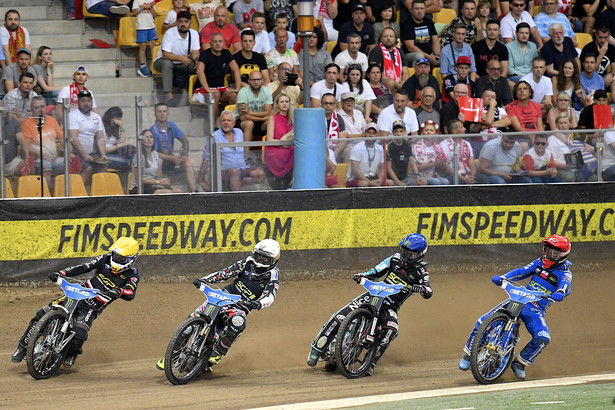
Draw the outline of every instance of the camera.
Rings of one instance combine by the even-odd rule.
[[[296,81],[298,77],[298,74],[290,73],[286,73],[286,79],[283,85],[288,85],[292,86],[296,85]]]
[[[369,180],[373,180],[377,179],[377,174],[372,172],[368,173],[367,177]]]

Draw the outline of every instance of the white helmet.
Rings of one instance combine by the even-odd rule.
[[[254,248],[252,255],[247,258],[253,262],[256,268],[256,273],[259,274],[267,273],[276,266],[280,257],[280,246],[278,242],[272,239],[266,239],[257,243]]]

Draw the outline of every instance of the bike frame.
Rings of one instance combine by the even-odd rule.
[[[370,342],[374,342],[377,328],[379,313],[386,297],[391,296],[400,292],[404,286],[399,284],[393,285],[387,284],[383,282],[375,282],[365,278],[362,278],[360,284],[366,289],[369,294],[368,299],[359,307],[370,309],[374,315],[374,319],[371,324],[369,333],[366,336],[366,340]]]

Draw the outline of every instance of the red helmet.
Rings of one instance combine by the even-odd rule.
[[[560,264],[567,260],[571,247],[570,241],[564,236],[558,235],[551,235],[543,240],[543,256],[542,260],[543,266],[547,269]]]

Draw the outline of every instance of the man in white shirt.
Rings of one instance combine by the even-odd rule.
[[[7,65],[17,61],[17,52],[19,48],[24,47],[31,50],[30,37],[28,30],[24,27],[20,26],[20,13],[16,10],[12,9],[5,12],[5,24],[0,27],[0,40],[4,55],[7,61]]]
[[[532,101],[540,104],[543,111],[543,117],[546,118],[546,114],[552,107],[553,86],[551,80],[544,75],[546,68],[546,63],[544,58],[540,56],[537,57],[532,60],[532,71],[521,78],[521,81],[525,81],[529,83],[533,91],[533,96]]]
[[[251,27],[255,34],[255,43],[254,47],[252,51],[259,53],[264,54],[270,51],[272,47],[271,47],[268,34],[266,30],[266,17],[264,13],[260,12],[255,12],[252,16],[252,27]]]
[[[314,83],[310,90],[310,93],[312,108],[316,108],[320,106],[320,100],[325,93],[329,93],[334,94],[337,101],[340,101],[342,93],[342,86],[336,82],[339,75],[340,70],[338,65],[334,63],[329,63],[325,68],[325,79]]]
[[[365,132],[366,122],[362,113],[354,107],[356,107],[355,94],[352,92],[344,92],[341,96],[341,105],[342,109],[338,111],[338,115],[343,119],[345,126],[345,130],[347,133],[346,138],[359,138],[365,136]],[[347,162],[352,148],[355,144],[351,142],[347,144],[347,145],[342,155],[343,162]]]
[[[500,22],[502,39],[503,39],[504,43],[508,43],[512,41],[516,38],[516,28],[519,23],[527,23],[530,27],[530,31],[531,35],[536,42],[539,50],[543,45],[543,41],[537,29],[533,17],[525,10],[526,3],[522,0],[514,0],[510,3],[512,11],[502,18]]]
[[[379,130],[377,125],[373,122],[366,126],[365,136],[371,138],[367,140],[358,142],[352,149],[350,156],[350,165],[348,169],[346,187],[374,187],[383,185],[384,155],[383,147],[379,144],[375,144]],[[389,181],[389,185],[394,185],[393,181]]]
[[[418,135],[419,127],[415,111],[408,107],[409,98],[406,90],[402,89],[399,89],[395,91],[392,104],[382,110],[378,118],[378,128],[379,126],[381,136],[389,136],[394,121],[399,119],[403,120],[406,125],[406,130],[412,135]]]
[[[348,48],[337,55],[334,61],[340,68],[340,81],[344,81],[343,74],[346,67],[351,64],[355,64],[360,65],[364,76],[368,68],[369,68],[367,55],[359,51],[361,44],[361,38],[359,34],[355,33],[352,33],[348,35],[347,45],[348,43]]]

